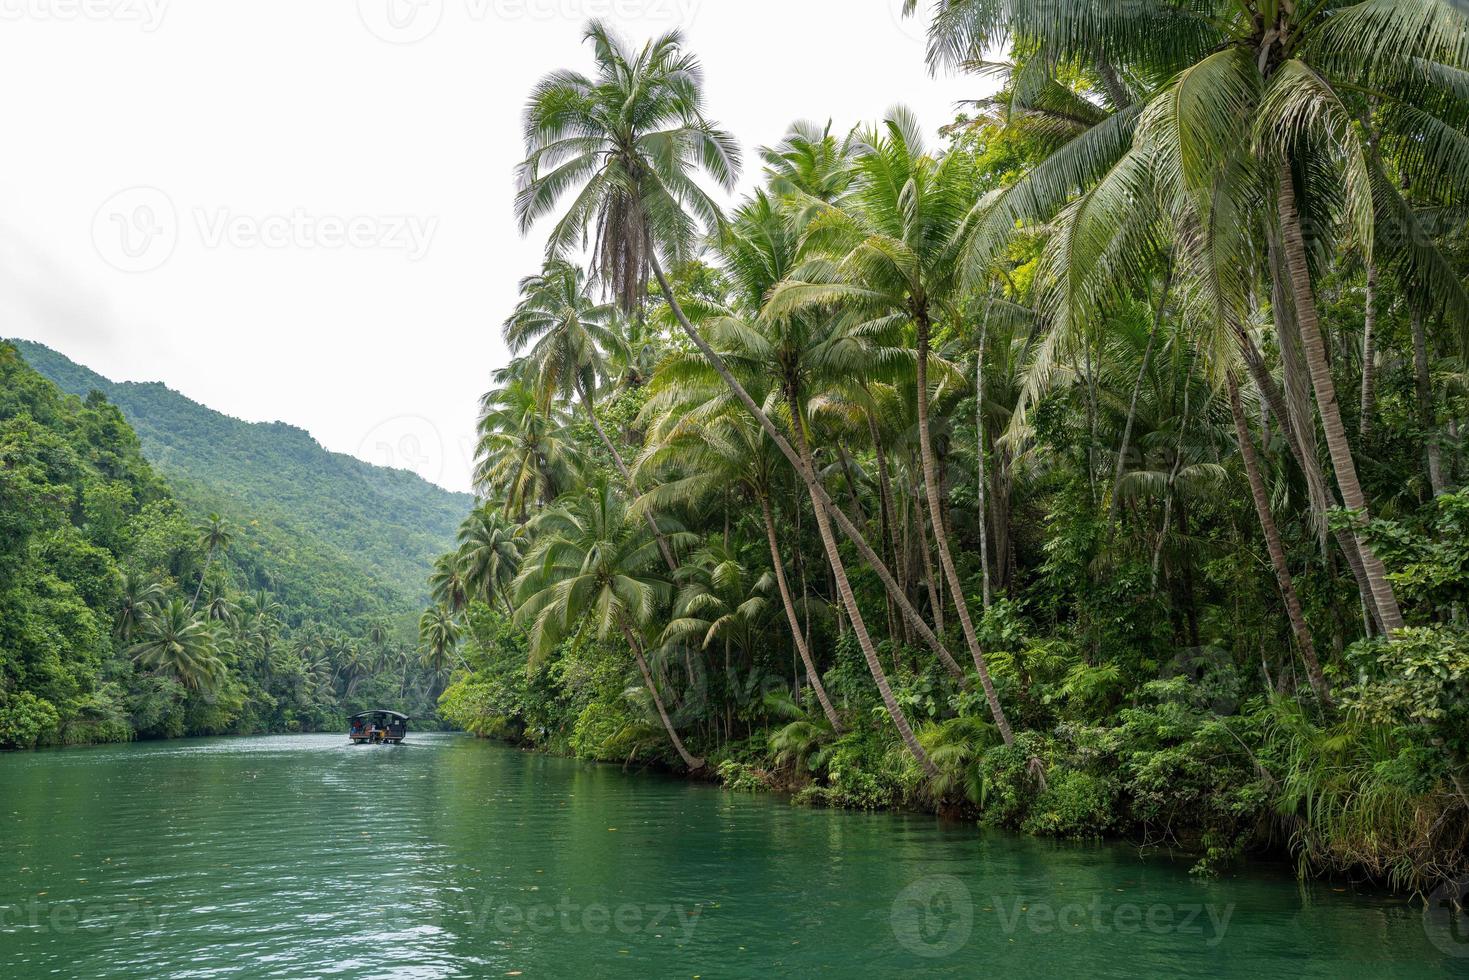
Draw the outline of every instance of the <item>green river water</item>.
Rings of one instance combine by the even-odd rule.
[[[338,735],[185,740],[0,756],[0,977],[553,977],[956,976],[1469,977],[1469,937],[1402,899],[1298,882],[1283,868],[1261,868],[1211,881],[1189,876],[1188,861],[1142,856],[1127,846],[1066,844],[986,832],[924,816],[814,810],[665,777],[531,754],[462,736],[415,734],[401,747],[351,747]]]

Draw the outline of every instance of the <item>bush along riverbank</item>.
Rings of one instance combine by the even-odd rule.
[[[528,96],[514,209],[522,231],[547,231],[547,254],[500,316],[512,360],[494,371],[480,410],[476,507],[435,571],[420,640],[432,657],[461,664],[442,709],[463,727],[593,759],[664,763],[745,786],[795,787],[801,801],[846,806],[924,806],[1042,835],[1112,835],[1191,848],[1205,873],[1261,846],[1290,850],[1306,873],[1358,874],[1410,891],[1465,872],[1469,771],[1469,498],[1464,495],[1469,251],[1442,217],[1469,194],[1469,174],[1441,133],[1469,131],[1469,105],[1444,82],[1462,63],[1466,16],[1448,3],[1342,4],[1200,20],[1162,2],[1099,22],[1092,4],[1063,4],[1038,19],[1027,4],[943,3],[929,27],[934,70],[983,71],[975,91],[994,92],[931,135],[902,107],[851,128],[796,122],[744,172],[737,136],[718,126],[695,54],[677,33],[633,44],[598,22]],[[702,189],[752,187],[727,209]],[[1001,64],[988,47],[997,37],[1017,38]]]
[[[1256,853],[1290,853],[1303,873],[1367,878],[1408,892],[1464,873],[1469,852],[1469,803],[1463,791],[1463,770],[1449,748],[1464,731],[1459,698],[1466,652],[1463,641],[1434,630],[1416,630],[1397,640],[1365,643],[1350,653],[1365,677],[1332,711],[1290,696],[1247,693],[1251,683],[1215,649],[1179,660],[1169,675],[1130,690],[1057,661],[1054,643],[1024,641],[1008,608],[985,621],[1016,646],[999,660],[998,687],[1028,707],[1013,746],[1002,744],[974,692],[954,683],[931,684],[897,660],[894,691],[922,722],[916,734],[940,769],[939,779],[927,778],[883,724],[853,641],[839,640],[825,686],[835,697],[844,730],[834,731],[808,688],[794,698],[788,680],[753,674],[743,665],[692,676],[674,660],[657,666],[667,711],[686,723],[686,745],[706,761],[691,777],[718,781],[735,791],[787,791],[796,805],[929,811],[1040,836],[1119,839],[1191,853],[1196,874],[1214,874]],[[617,764],[689,772],[668,740],[647,690],[627,671],[627,650],[585,637],[530,665],[524,634],[501,613],[476,604],[468,613],[461,648],[465,665],[441,698],[441,715],[467,731],[540,751]],[[1032,697],[1021,699],[1017,671],[1024,669]]]

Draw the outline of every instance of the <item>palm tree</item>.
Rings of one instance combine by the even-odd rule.
[[[467,580],[464,558],[461,552],[455,551],[440,556],[435,562],[429,580],[430,594],[435,604],[452,615],[456,615],[464,611],[469,604],[470,590]]]
[[[520,285],[521,300],[503,326],[504,339],[512,352],[518,355],[527,347],[531,348],[525,359],[530,375],[536,379],[544,400],[548,402],[558,395],[577,399],[632,495],[639,491],[624,459],[598,419],[593,395],[608,370],[605,351],[618,345],[620,339],[613,326],[618,315],[615,306],[595,303],[587,291],[584,271],[563,259],[550,259],[539,274],[523,279]],[[670,572],[677,568],[677,562],[649,515],[649,521]]]
[[[498,510],[487,503],[481,503],[461,525],[458,533],[459,553],[458,562],[467,592],[492,606],[497,598],[504,604],[507,614],[514,614],[507,590],[518,573],[522,555],[523,539],[517,536],[516,529]]]
[[[809,462],[792,445],[690,321],[668,279],[659,254],[676,263],[689,256],[700,222],[713,228],[723,224],[718,208],[693,178],[700,169],[729,190],[739,177],[739,154],[734,140],[703,115],[702,69],[696,57],[683,51],[680,32],[663,34],[635,53],[600,21],[592,21],[584,36],[592,44],[597,70],[594,78],[566,70],[549,74],[534,88],[525,116],[526,158],[520,166],[516,212],[523,232],[552,211],[566,194],[579,187],[548,238],[548,254],[561,257],[587,239],[594,225],[597,274],[624,310],[631,311],[645,299],[650,269],[677,324],[800,475],[816,502],[818,530],[834,521],[901,604],[906,602],[894,579],[858,529],[830,499]],[[915,759],[927,759],[904,719],[894,721]],[[856,606],[843,569],[836,577],[850,615]],[[871,666],[877,664],[865,626],[858,630]],[[835,539],[822,532],[830,561],[835,553]],[[891,712],[898,707],[889,690],[884,699]]]
[[[227,671],[224,662],[217,657],[215,636],[208,621],[194,616],[190,608],[178,597],[144,622],[140,640],[130,648],[129,655],[143,668],[172,674],[190,691],[208,691],[222,682]]]
[[[686,410],[686,405],[671,406],[639,466],[639,471],[664,468],[680,476],[659,483],[644,496],[658,507],[710,498],[733,487],[745,491],[760,504],[772,566],[792,640],[817,700],[833,729],[840,732],[843,728],[828,695],[808,643],[785,572],[773,506],[779,471],[779,459],[764,433],[748,417],[726,412],[707,420]]]
[[[570,485],[574,476],[582,467],[581,455],[564,431],[569,420],[564,411],[542,401],[534,383],[516,375],[523,365],[513,365],[496,378],[501,383],[483,396],[478,427],[475,480],[482,496],[504,502],[504,513],[524,518],[533,502],[546,505]]]
[[[631,516],[624,500],[601,480],[536,518],[536,539],[516,582],[517,607],[514,622],[528,628],[532,659],[544,659],[559,641],[586,623],[604,641],[616,633],[624,637],[670,741],[689,770],[702,769],[705,761],[690,754],[675,729],[646,659],[643,629],[670,597],[671,584],[651,571],[658,558],[657,546],[642,522]]]
[[[456,651],[460,633],[459,625],[450,611],[441,605],[434,605],[423,613],[419,622],[419,634],[422,653],[421,661],[424,666],[438,672],[446,671],[456,663]]]
[[[205,582],[209,568],[216,555],[225,551],[233,539],[234,533],[225,520],[212,511],[198,527],[198,544],[205,552],[205,562],[190,608],[194,608],[197,604]]]
[[[805,248],[816,255],[775,288],[766,306],[766,316],[779,316],[812,306],[833,306],[844,310],[864,324],[882,324],[896,318],[910,320],[915,328],[917,417],[926,506],[940,564],[995,723],[1008,746],[1014,738],[997,695],[968,608],[968,601],[952,557],[930,424],[930,342],[936,320],[959,326],[959,283],[966,217],[974,204],[974,175],[968,154],[954,153],[935,158],[927,155],[914,117],[905,110],[893,110],[881,131],[867,134],[854,164],[856,175],[851,190],[835,204],[797,195],[806,213]]]
[[[133,572],[124,573],[122,584],[122,595],[114,627],[115,635],[124,641],[130,641],[137,631],[156,610],[166,596],[162,585],[153,577]]]
[[[1469,312],[1469,296],[1398,190],[1400,180],[1462,194],[1469,181],[1462,138],[1440,138],[1469,119],[1453,81],[1469,50],[1469,19],[1440,0],[1411,0],[1299,4],[1230,0],[1182,5],[1163,0],[1103,6],[1079,0],[1037,5],[981,0],[944,0],[930,31],[932,62],[957,65],[981,56],[988,42],[1008,34],[1041,66],[1095,65],[1116,110],[983,209],[972,246],[971,269],[985,265],[1018,224],[1045,220],[1079,188],[1087,188],[1088,206],[1070,208],[1068,240],[1082,253],[1069,262],[1071,291],[1102,295],[1105,282],[1132,267],[1148,182],[1167,203],[1183,265],[1222,326],[1238,334],[1252,288],[1253,243],[1267,239],[1282,354],[1314,396],[1343,504],[1363,523],[1370,516],[1342,419],[1318,315],[1304,228],[1310,222],[1314,254],[1328,254],[1343,236],[1355,240],[1368,264],[1395,267],[1415,301],[1447,304],[1461,322]],[[1402,626],[1402,611],[1380,560],[1359,531],[1353,541],[1376,617],[1388,631]],[[1370,90],[1378,108],[1361,119],[1357,92]],[[1395,156],[1393,174],[1376,144],[1412,148]],[[1295,418],[1295,437],[1304,443],[1313,428]]]

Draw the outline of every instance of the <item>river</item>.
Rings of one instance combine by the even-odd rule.
[[[1128,846],[1060,843],[994,833],[925,816],[813,810],[671,778],[526,753],[462,736],[413,733],[402,747],[350,747],[340,735],[199,739],[0,755],[0,977],[83,977],[726,977],[896,975],[1023,977],[1110,976],[1469,977],[1469,947],[1406,901],[1322,883],[1301,884],[1281,868],[1258,868],[1210,881],[1187,874],[1189,861],[1142,856]]]

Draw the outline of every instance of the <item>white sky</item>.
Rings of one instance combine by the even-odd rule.
[[[540,266],[540,230],[523,240],[512,223],[512,168],[521,156],[518,118],[529,87],[549,69],[591,65],[578,36],[587,16],[605,16],[639,40],[677,23],[705,64],[709,110],[747,149],[747,185],[759,174],[753,148],[777,141],[795,118],[834,119],[838,128],[875,118],[896,101],[913,107],[930,133],[952,117],[955,101],[980,94],[975,78],[930,78],[922,61],[921,23],[898,19],[896,0],[0,0],[0,335],[39,340],[115,380],[159,380],[220,411],[253,421],[278,420],[302,426],[329,449],[411,469],[451,489],[469,490],[474,417],[491,371],[508,359],[497,333],[521,277]]]

